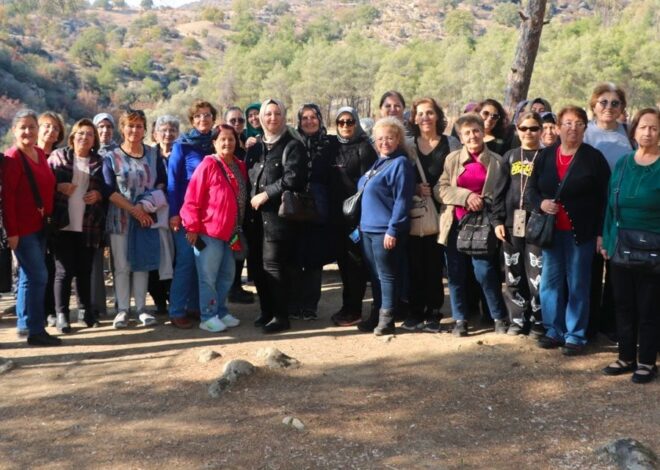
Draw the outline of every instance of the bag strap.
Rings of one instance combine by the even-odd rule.
[[[227,172],[224,166],[224,163],[218,159],[215,158],[215,156],[210,157],[213,158],[219,166],[223,175],[225,178],[231,189],[233,194],[234,194],[237,206],[237,211],[235,227],[235,232],[239,232],[242,230],[238,223],[240,215],[240,206],[239,197],[238,193],[232,184]],[[235,175],[234,174],[234,178],[238,179],[240,177]],[[242,178],[242,175],[239,176]]]
[[[614,213],[615,221],[618,228],[620,222],[619,217],[619,198],[621,185],[622,181],[628,161],[628,157],[624,157],[624,162],[618,179],[617,186],[614,191],[615,196],[614,207]]]
[[[554,199],[554,201],[558,201],[566,181],[568,178],[575,164],[579,151],[579,147],[578,149],[574,155],[565,174],[563,179],[562,179],[556,192]]]
[[[414,159],[415,161],[418,172],[419,172],[422,183],[427,184],[427,180],[422,166],[418,155],[416,151],[415,152]]]
[[[43,217],[45,211],[43,201],[40,194],[32,171],[27,160],[27,158],[20,149],[19,152],[25,173],[27,178],[38,210]]]
[[[288,155],[293,148],[297,141],[300,142],[299,140],[294,137],[292,140],[287,143],[284,149],[282,156],[282,164],[283,170],[287,159]],[[306,187],[306,192],[310,192],[310,184],[311,172],[313,160],[308,150],[307,153],[309,161],[307,166]]]

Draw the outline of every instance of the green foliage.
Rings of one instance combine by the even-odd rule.
[[[182,42],[182,46],[190,51],[198,51],[201,47],[199,43],[195,38],[191,37],[185,37]]]
[[[200,19],[205,20],[203,21],[208,21],[216,25],[219,25],[223,23],[225,19],[225,15],[223,11],[219,8],[215,7],[206,7],[202,9],[200,15]]]
[[[231,30],[233,31],[229,38],[231,42],[239,46],[246,47],[254,46],[259,40],[263,32],[263,25],[256,20],[251,10],[248,2],[242,1],[234,1],[234,15],[231,21]]]
[[[317,40],[328,41],[335,41],[341,38],[343,30],[341,24],[335,20],[328,14],[324,14],[309,22],[302,37],[303,41]]]
[[[85,65],[98,65],[106,58],[106,42],[104,33],[99,27],[91,27],[84,30],[72,45],[70,51],[71,55]]]
[[[289,13],[291,9],[289,3],[283,0],[279,0],[272,4],[267,6],[267,11],[269,11],[272,15],[279,16]]]
[[[101,8],[105,10],[111,10],[112,8],[112,2],[109,0],[94,0],[93,5],[96,8]]]
[[[151,60],[152,54],[148,50],[140,48],[132,51],[132,56],[128,65],[129,69],[134,76],[141,78],[145,76],[151,72]]]
[[[140,5],[144,10],[149,10],[153,8],[154,6],[153,0],[141,0]]]
[[[520,17],[518,12],[519,8],[515,4],[511,3],[500,3],[495,9],[493,15],[494,20],[501,25],[511,27],[517,27],[520,23]]]
[[[459,37],[457,36],[472,37],[475,21],[474,17],[468,10],[453,10],[446,14],[444,21],[444,30],[448,36]]]

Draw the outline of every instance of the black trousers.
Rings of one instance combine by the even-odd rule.
[[[426,237],[409,236],[408,241],[408,257],[410,282],[409,287],[409,294],[410,316],[418,321],[429,320],[437,320],[441,316],[438,311],[444,304],[443,270],[444,264],[444,246],[437,243],[437,233]]]
[[[362,251],[359,243],[355,243],[349,239],[349,235],[353,229],[343,225],[334,226],[334,233],[336,252],[336,257],[342,283],[342,305],[341,310],[348,314],[361,315],[362,309],[362,304],[366,289],[367,281],[369,277],[368,267],[363,257]]]
[[[52,243],[55,263],[54,288],[55,312],[68,314],[72,280],[75,276],[77,282],[76,286],[79,302],[86,312],[91,312],[91,291],[90,282],[93,258],[95,249],[85,245],[84,235],[80,232],[61,231]]]
[[[537,246],[527,243],[524,237],[517,237],[511,236],[508,242],[503,243],[505,279],[506,286],[504,290],[504,297],[511,321],[521,325],[526,321],[542,322],[541,305],[539,295],[542,265],[542,249]]]
[[[638,352],[638,362],[651,365],[656,363],[657,354],[660,348],[660,311],[657,294],[660,289],[660,275],[645,274],[628,269],[610,265],[616,314],[619,358],[624,361],[636,361]],[[636,348],[639,343],[639,352]]]
[[[158,270],[149,271],[148,286],[148,292],[154,301],[158,314],[168,314],[167,305],[167,301],[169,298],[169,292],[171,283],[171,279],[164,280],[160,280]]]
[[[593,257],[592,266],[590,297],[590,318],[588,332],[588,336],[593,337],[598,332],[609,334],[617,331],[613,292],[609,261],[604,261],[602,257],[598,254]],[[603,271],[605,276],[603,281]]]

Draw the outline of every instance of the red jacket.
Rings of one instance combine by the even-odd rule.
[[[15,146],[6,151],[2,167],[2,203],[5,229],[8,237],[15,236],[25,236],[37,232],[43,228],[43,218],[38,210],[31,187],[25,172],[20,153]],[[43,202],[46,215],[52,214],[56,180],[42,150],[35,147],[40,162],[35,164],[30,158],[26,156]]]
[[[195,170],[188,185],[183,204],[180,211],[182,222],[187,231],[194,233],[199,233],[228,242],[234,232],[238,210],[237,197],[239,190],[238,183],[232,172],[226,164],[222,162],[231,182],[231,186],[223,173],[219,162],[212,156],[206,156]],[[247,170],[244,162],[236,159],[243,178],[247,183]]]

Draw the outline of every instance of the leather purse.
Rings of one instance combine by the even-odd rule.
[[[391,162],[390,158],[380,165],[378,159],[367,172],[365,175],[365,183],[355,194],[345,199],[342,205],[342,212],[347,222],[353,226],[357,227],[359,224],[361,216],[361,200],[364,189],[370,179],[385,168]]]
[[[439,216],[432,198],[428,196],[424,197],[417,196],[413,196],[412,201],[412,207],[409,213],[410,223],[410,235],[414,236],[423,237],[428,235],[437,234],[439,231]],[[420,176],[423,183],[427,183],[426,177],[417,154],[414,158]]]
[[[315,222],[320,219],[314,198],[310,188],[311,161],[308,166],[307,183],[305,190],[302,192],[287,190],[282,191],[281,202],[278,211],[278,216],[287,220],[298,222]],[[295,139],[287,144],[283,152],[282,161],[282,167],[284,168],[289,151],[295,144]]]
[[[457,250],[462,253],[472,256],[477,256],[481,257],[492,256],[497,252],[498,245],[498,241],[495,235],[494,230],[485,209],[479,212],[469,212],[459,221],[457,239]]]

